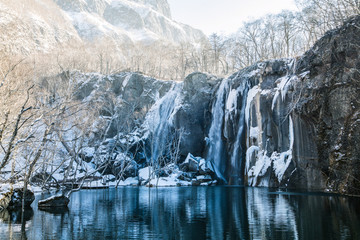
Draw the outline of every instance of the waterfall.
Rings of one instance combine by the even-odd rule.
[[[243,177],[246,152],[245,138],[246,136],[246,125],[245,120],[247,100],[247,96],[249,87],[247,82],[244,82],[238,89],[242,97],[242,101],[240,115],[238,125],[238,129],[236,139],[232,153],[231,158],[231,174],[230,183],[233,185],[238,185],[243,184]]]
[[[207,160],[215,173],[220,178],[227,184],[227,181],[223,174],[224,174],[226,167],[226,155],[224,149],[224,144],[222,138],[222,130],[224,119],[224,111],[225,99],[227,91],[228,91],[229,85],[227,80],[223,80],[220,85],[216,95],[216,100],[212,107],[212,121],[211,126],[209,131],[208,148]]]
[[[248,81],[243,81],[239,87],[230,91],[230,81],[234,79],[227,79],[222,82],[217,92],[215,101],[212,108],[212,121],[209,133],[209,142],[207,160],[212,164],[214,172],[226,183],[240,185],[238,184],[243,184],[243,176],[246,153],[245,145],[246,129],[245,121],[247,101],[247,96],[249,88],[248,85]],[[225,143],[223,139],[223,131],[225,118],[228,119],[239,111],[239,117],[234,141],[231,153],[227,154]],[[241,99],[241,109],[237,105],[239,96]],[[230,156],[230,162],[226,159]],[[239,80],[236,75],[235,80]]]
[[[162,98],[158,99],[154,105],[150,109],[146,117],[143,127],[147,131],[146,138],[150,141],[150,145],[151,151],[150,156],[147,157],[148,161],[153,161],[151,162],[157,163],[159,157],[163,155],[166,149],[166,145],[169,138],[170,129],[173,125],[172,119],[172,115],[175,110],[177,104],[176,100],[180,93],[182,85],[180,84],[174,84],[171,90],[165,94]]]

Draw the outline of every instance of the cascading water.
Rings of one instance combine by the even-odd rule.
[[[248,86],[248,82],[244,82],[238,89],[242,97],[242,101],[240,114],[236,139],[231,157],[231,167],[230,184],[235,185],[243,185],[243,176],[245,163],[246,151],[246,145],[245,141],[246,133],[246,127],[245,116],[246,111],[247,95],[249,87]]]
[[[144,127],[148,132],[148,139],[150,143],[151,152],[149,153],[147,158],[149,162],[157,163],[159,157],[163,155],[166,148],[166,144],[170,133],[170,129],[173,124],[171,117],[176,105],[176,99],[180,92],[182,84],[174,84],[173,88],[155,103],[149,111],[147,115],[144,123]]]
[[[222,179],[226,184],[227,182],[226,177],[225,179],[224,174],[226,167],[226,154],[224,150],[224,144],[222,138],[222,130],[224,119],[224,108],[226,95],[229,87],[228,80],[223,80],[220,85],[216,95],[216,100],[212,107],[212,121],[211,126],[209,132],[209,136],[207,160],[210,164],[217,176]]]
[[[223,80],[217,92],[215,102],[212,109],[212,123],[209,132],[209,142],[207,160],[213,165],[213,169],[216,174],[220,178],[226,183],[233,185],[238,185],[243,184],[243,176],[245,163],[246,151],[245,136],[246,138],[246,125],[245,121],[247,97],[249,86],[248,81],[243,81],[239,87],[236,90],[234,89],[229,92],[230,86],[230,81],[238,81],[238,75],[233,79]],[[224,124],[230,121],[231,116],[235,116],[237,111],[240,111],[238,116],[239,116],[234,142],[232,149],[230,154],[226,152],[226,144],[223,139],[223,134]],[[237,108],[237,103],[240,96],[241,100],[241,108]],[[230,156],[230,162],[226,159]]]

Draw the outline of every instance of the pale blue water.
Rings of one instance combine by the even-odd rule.
[[[267,189],[257,188],[227,187],[187,187],[165,188],[129,188],[116,189],[84,190],[72,194],[68,211],[60,213],[51,213],[38,210],[34,202],[32,211],[28,211],[26,225],[22,228],[16,213],[9,214],[5,213],[0,214],[0,239],[87,239],[196,239],[294,239],[360,239],[360,199],[340,196],[315,194],[295,193],[274,193]]]

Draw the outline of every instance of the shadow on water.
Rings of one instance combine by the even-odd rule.
[[[69,212],[69,208],[67,206],[65,207],[46,207],[38,208],[38,210],[42,211],[56,215],[61,215]]]
[[[274,193],[266,189],[256,188],[230,187],[189,187],[167,188],[133,188],[125,187],[120,189],[88,190],[80,191],[72,195],[68,211],[40,211],[35,207],[33,215],[26,224],[26,239],[197,239],[360,239],[360,199],[329,195],[297,193]],[[10,227],[0,222],[0,239],[21,239],[12,236],[21,236],[20,228],[14,223]]]

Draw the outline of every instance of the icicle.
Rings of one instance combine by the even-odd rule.
[[[245,120],[246,124],[249,124],[250,112],[250,110],[251,104],[256,95],[260,92],[259,86],[254,86],[253,88],[248,91],[246,103],[245,114]],[[248,127],[250,127],[249,125]]]
[[[291,116],[289,118],[289,144],[290,142],[289,150],[285,152],[282,152],[279,156],[273,157],[272,158],[274,165],[274,170],[277,177],[279,181],[281,181],[285,172],[289,166],[291,162],[292,158],[292,154],[294,142],[294,135],[293,122]]]

